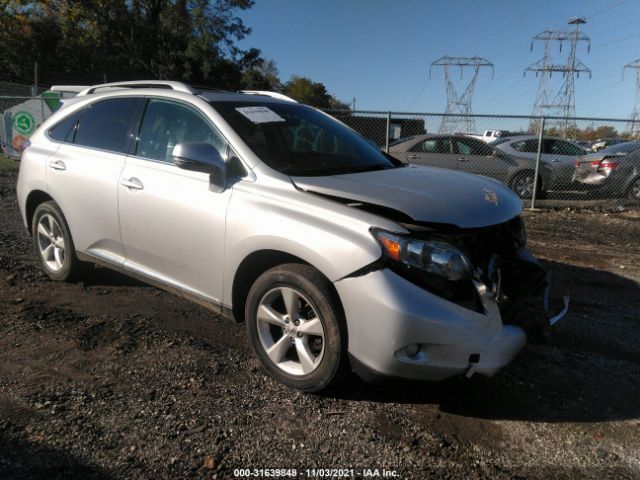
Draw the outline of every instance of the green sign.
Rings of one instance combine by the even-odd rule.
[[[35,130],[36,124],[34,117],[30,113],[23,111],[16,113],[13,118],[13,125],[16,130],[17,131],[22,134],[27,135],[31,134]]]

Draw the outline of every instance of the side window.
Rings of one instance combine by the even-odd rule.
[[[569,142],[557,140],[551,140],[549,148],[549,153],[560,155],[575,156],[579,156],[584,154],[583,150],[577,146]]]
[[[135,98],[114,98],[94,103],[84,110],[76,130],[74,144],[121,153],[125,153],[129,142],[132,123],[135,119],[137,109],[139,105],[139,100]]]
[[[82,111],[78,111],[59,122],[48,130],[48,135],[54,140],[61,142],[73,142],[76,127],[78,120],[81,115]]]
[[[538,146],[538,139],[530,139],[527,140],[516,142],[511,145],[513,149],[519,152],[528,153],[536,153]]]
[[[187,106],[175,102],[157,99],[151,99],[148,103],[142,121],[136,155],[145,158],[171,163],[173,149],[176,144],[184,142],[204,142],[212,144],[223,156],[226,144],[223,139],[198,112]]]
[[[447,154],[451,153],[451,139],[447,137],[432,137],[434,138],[429,138],[421,142],[412,147],[409,151],[413,152],[428,153],[434,153]]]
[[[455,142],[457,153],[465,155],[471,155],[472,153],[472,149],[470,145],[463,141],[456,138]]]
[[[468,138],[466,139],[462,139],[456,140],[458,151],[458,153],[469,155],[485,156],[489,156],[493,154],[493,148],[483,141]]]

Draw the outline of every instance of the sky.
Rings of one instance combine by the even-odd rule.
[[[623,65],[640,58],[640,0],[440,0],[256,0],[255,6],[239,15],[253,33],[239,43],[242,48],[255,47],[263,51],[263,57],[276,61],[283,82],[293,75],[306,76],[325,85],[330,93],[349,104],[355,96],[357,110],[376,110],[406,112],[443,112],[446,105],[445,85],[442,68],[434,68],[429,78],[429,64],[443,55],[484,57],[495,65],[493,79],[490,69],[482,69],[479,74],[472,105],[474,113],[531,114],[539,81],[533,72],[523,76],[524,69],[544,56],[543,42],[535,42],[530,51],[532,37],[547,29],[568,29],[567,21],[572,17],[583,16],[588,21],[581,29],[591,40],[591,50],[583,43],[578,46],[577,57],[592,70],[592,77],[583,73],[575,80],[576,115],[612,118],[629,118],[635,97],[635,71],[627,70],[622,80]],[[451,75],[461,92],[471,77],[471,69]],[[552,50],[555,60],[569,52],[566,44],[559,53],[557,43]],[[560,89],[563,76],[554,74],[551,79],[555,91]]]

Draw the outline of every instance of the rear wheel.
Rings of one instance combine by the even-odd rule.
[[[32,221],[32,238],[34,247],[45,272],[52,280],[61,281],[72,281],[80,277],[84,272],[86,265],[78,260],[75,254],[75,247],[67,224],[62,213],[56,203],[52,201],[48,201],[41,204],[36,208]]]
[[[319,391],[334,383],[346,369],[346,330],[344,326],[342,309],[327,279],[309,265],[287,264],[270,269],[259,277],[252,287],[248,296],[245,311],[248,336],[253,350],[267,372],[275,379],[291,387],[306,391]]]

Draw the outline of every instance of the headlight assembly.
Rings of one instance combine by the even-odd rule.
[[[372,234],[381,247],[385,256],[389,259],[430,274],[438,275],[450,281],[457,281],[472,278],[472,266],[466,255],[454,246],[445,242],[434,240],[425,240],[408,237],[379,229],[371,229]]]

